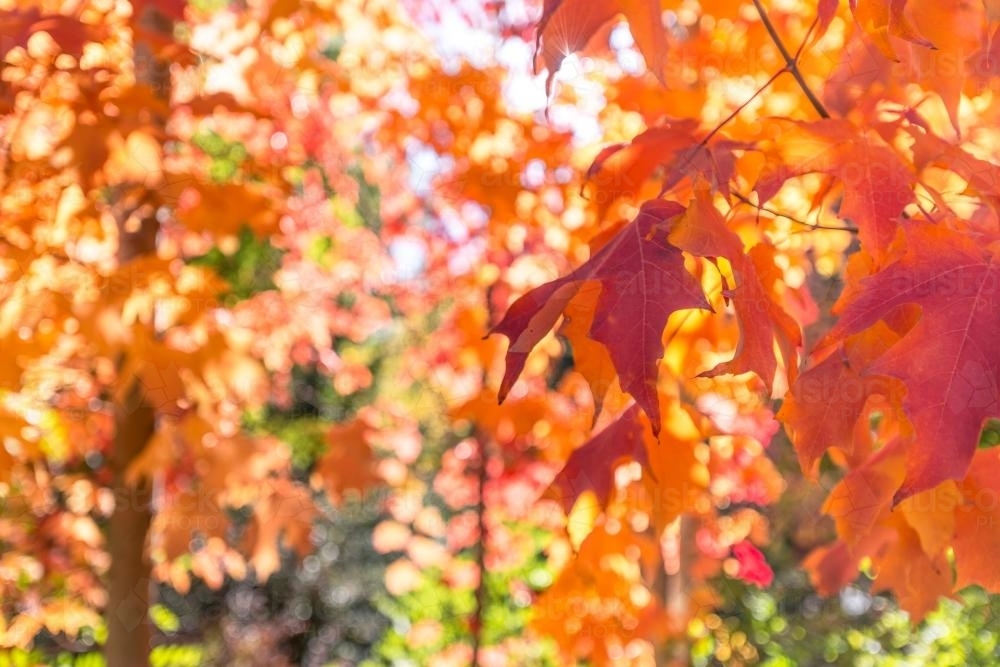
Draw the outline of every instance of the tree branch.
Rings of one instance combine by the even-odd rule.
[[[815,110],[822,118],[827,119],[831,117],[829,113],[807,84],[798,68],[797,61],[786,48],[764,8],[759,0],[752,0],[764,26],[786,63],[785,68],[795,79]]]
[[[693,164],[694,159],[701,151],[706,149],[710,140],[715,136],[744,109],[755,99],[761,94],[777,79],[781,72],[779,71],[773,75],[758,89],[746,100],[735,109],[724,119],[713,128],[699,143],[692,152],[687,154],[683,163],[672,168],[673,172],[684,172],[689,165]],[[661,197],[670,189],[678,184],[681,180],[679,179],[669,186],[666,179],[658,196]]]
[[[825,225],[818,223],[810,223],[788,215],[767,207],[756,204],[748,198],[740,193],[733,191],[733,196],[744,203],[757,209],[775,216],[784,218],[794,223],[813,229],[818,229],[836,231],[844,231],[854,234],[858,234],[858,229],[852,226],[847,225],[843,226],[835,226]]]

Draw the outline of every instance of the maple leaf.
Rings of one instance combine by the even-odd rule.
[[[667,241],[665,223],[683,212],[684,208],[675,203],[656,200],[644,204],[637,217],[589,260],[568,275],[531,290],[512,304],[504,318],[489,332],[508,336],[510,343],[506,358],[506,369],[499,393],[500,402],[504,400],[523,368],[529,353],[554,324],[569,302],[587,281],[598,281],[602,286],[589,336],[606,346],[618,372],[621,387],[632,395],[650,418],[655,434],[659,431],[660,419],[656,386],[658,363],[664,352],[662,333],[670,314],[681,309],[711,309],[699,284],[685,268],[682,252]]]
[[[819,0],[817,7],[817,21],[815,29],[810,38],[810,44],[813,44],[821,39],[825,35],[837,13],[840,0]]]
[[[603,214],[619,197],[637,195],[642,184],[660,167],[664,172],[662,191],[666,192],[686,178],[697,174],[716,187],[723,196],[728,196],[730,182],[734,176],[735,164],[734,150],[751,148],[752,144],[732,141],[718,141],[708,145],[697,138],[698,123],[691,119],[674,120],[642,132],[627,143],[614,144],[601,149],[586,173],[587,179],[596,189],[596,199]]]
[[[913,149],[915,166],[921,170],[931,167],[936,167],[948,169],[959,175],[968,182],[967,192],[995,198],[1000,197],[1000,167],[990,162],[977,158],[959,146],[954,145],[916,125],[908,125],[905,129],[914,140]]]
[[[908,0],[850,0],[849,5],[856,21],[885,57],[896,61],[896,53],[889,39],[890,36],[895,36],[927,48],[934,48],[933,44],[918,33],[904,14]]]
[[[360,495],[380,481],[374,470],[374,454],[369,443],[372,429],[363,419],[358,418],[350,422],[333,426],[326,435],[328,450],[317,460],[311,482],[314,487],[323,487],[334,502],[340,502],[349,491]]]
[[[882,396],[889,405],[878,405],[891,410],[899,405],[905,390],[900,383],[862,374],[863,370],[899,339],[900,335],[882,321],[863,332],[849,338],[840,346],[800,375],[790,389],[778,414],[789,433],[798,454],[802,469],[808,474],[815,474],[817,462],[826,450],[835,447],[849,455],[855,453],[855,434],[859,420],[863,420],[866,434],[870,430],[864,412],[871,396]]]
[[[666,52],[666,35],[662,24],[660,3],[656,0],[546,0],[541,17],[537,25],[536,54],[540,51],[543,60],[549,72],[546,81],[546,91],[550,92],[553,79],[565,57],[582,49],[590,40],[599,28],[619,13],[624,14],[640,51],[643,55],[650,70],[663,82],[662,54]]]
[[[616,378],[614,364],[606,347],[587,336],[592,325],[596,306],[601,290],[600,285],[588,286],[584,285],[569,302],[563,312],[564,320],[559,330],[560,335],[564,336],[571,347],[573,358],[573,368],[588,380],[595,403],[594,417],[595,422],[600,413],[605,399]]]
[[[1000,284],[1000,238],[984,243],[944,227],[924,222],[908,222],[903,225],[906,238],[906,252],[900,259],[863,281],[859,291],[851,295],[827,340],[831,342],[867,329],[899,307],[914,303],[922,309],[919,320],[900,340],[865,368],[865,374],[898,377],[908,389],[903,403],[915,431],[915,440],[909,448],[906,477],[894,496],[894,504],[915,493],[934,486],[947,479],[963,479],[969,466],[986,419],[998,416],[997,389],[1000,360],[993,338],[1000,329],[1000,308],[995,294]]]
[[[774,386],[779,363],[774,351],[776,342],[785,372],[793,379],[798,364],[797,348],[801,346],[801,336],[798,325],[784,310],[772,287],[778,279],[772,248],[764,244],[757,244],[746,253],[740,238],[726,227],[725,222],[712,202],[707,190],[699,188],[695,199],[671,231],[670,240],[682,249],[705,258],[725,257],[731,264],[736,284],[723,290],[723,295],[733,302],[741,333],[734,359],[701,374],[708,377],[724,374],[738,374],[750,371],[756,372],[770,387]]]
[[[742,541],[732,546],[733,555],[739,565],[736,577],[751,584],[764,588],[770,586],[773,581],[774,575],[773,571],[760,550],[750,542]]]
[[[649,431],[641,415],[638,405],[633,405],[614,422],[573,452],[552,483],[546,494],[561,501],[567,516],[582,493],[588,491],[593,492],[602,508],[607,502],[612,492],[615,468],[623,458],[646,463],[646,438]]]
[[[873,586],[873,592],[893,591],[899,600],[901,607],[909,612],[915,620],[921,620],[937,606],[941,596],[949,594],[952,588],[952,573],[945,553],[939,553],[929,558],[924,552],[918,534],[899,513],[893,513],[887,523],[889,528],[875,534],[886,540],[877,551],[882,551]]]
[[[960,484],[963,501],[954,514],[954,534],[952,542],[955,554],[956,576],[956,589],[976,583],[993,592],[1000,590],[1000,574],[994,556],[1000,546],[1000,532],[996,529],[1000,518],[1000,509],[996,501],[1000,476],[1000,450],[995,448],[976,451],[966,478]]]
[[[955,536],[956,509],[961,508],[963,499],[957,483],[948,481],[933,488],[910,497],[900,503],[897,509],[917,536],[924,555],[934,560],[944,553]]]
[[[849,544],[859,544],[885,517],[889,509],[892,494],[902,478],[904,463],[904,442],[898,438],[888,443],[857,467],[849,471],[832,489],[823,506],[824,513],[833,518],[836,524],[838,535]]]
[[[805,564],[820,594],[829,595],[856,578],[858,565],[862,558],[870,558],[876,577],[873,591],[892,590],[898,596],[901,606],[919,620],[937,605],[938,598],[952,590],[951,573],[944,550],[952,536],[956,510],[962,501],[954,485],[944,485],[910,497],[892,511],[892,495],[905,474],[906,441],[895,438],[841,479],[824,504],[824,512],[834,518],[840,539],[834,545],[816,550],[806,560]]]
[[[940,95],[955,131],[959,132],[958,109],[966,74],[965,62],[979,50],[986,31],[986,12],[984,4],[957,0],[893,0],[893,4],[906,5],[918,33],[927,38],[925,42],[900,35],[908,40],[910,66],[918,80],[925,89]]]
[[[647,498],[638,502],[649,514],[657,534],[661,534],[683,514],[696,511],[700,500],[704,499],[709,480],[707,467],[703,458],[699,461],[699,455],[708,427],[695,409],[676,400],[669,400],[664,403],[664,428],[656,438],[646,437],[645,468],[642,481],[646,487]]]
[[[840,217],[854,222],[859,228],[859,237],[863,248],[876,257],[884,251],[895,236],[896,222],[907,204],[914,201],[913,186],[916,179],[896,152],[877,136],[866,133],[846,120],[827,119],[809,123],[787,120],[774,120],[779,135],[762,146],[768,161],[761,173],[754,188],[763,203],[771,199],[788,178],[810,173],[825,173],[843,187],[843,198],[839,213]]]

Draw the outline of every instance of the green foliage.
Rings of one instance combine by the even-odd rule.
[[[468,589],[458,590],[450,589],[442,579],[443,573],[437,567],[425,571],[418,587],[405,595],[394,597],[384,597],[380,602],[380,607],[386,615],[393,619],[393,624],[378,646],[377,656],[365,663],[367,667],[379,665],[410,665],[423,664],[444,647],[470,641],[470,629],[467,622],[474,612],[476,605],[474,591]],[[414,646],[407,640],[407,634],[416,622],[427,621],[440,624],[441,632],[437,640],[423,646]]]
[[[398,597],[385,596],[379,602],[379,607],[393,622],[378,646],[375,656],[364,663],[365,667],[376,667],[384,665],[431,665],[433,656],[454,644],[472,644],[474,620],[476,613],[476,592],[472,589],[453,589],[444,580],[444,573],[436,567],[424,571],[417,589]],[[485,572],[485,597],[480,635],[483,647],[497,645],[508,639],[524,636],[531,614],[531,596],[513,595],[516,589],[524,590],[526,582],[536,580],[551,581],[553,577],[540,548],[533,555],[511,569]],[[556,664],[555,647],[549,640],[534,641],[529,649],[531,655],[521,656],[525,663],[542,667]],[[407,635],[418,622],[440,629],[435,639],[419,646],[414,646]],[[508,528],[513,531],[532,534],[540,541],[546,538],[544,532],[525,524],[508,523]],[[470,549],[460,560],[469,563],[475,555]]]
[[[6,649],[0,651],[0,667],[36,667],[41,664],[47,667],[105,667],[106,662],[102,654],[96,652],[80,653],[73,653],[66,651],[62,651],[50,656],[40,650]],[[163,665],[162,667],[174,667],[170,665]],[[154,667],[161,667],[155,663],[153,663]]]
[[[168,608],[160,604],[153,604],[149,610],[149,616],[156,628],[165,633],[172,633],[177,631],[180,626],[180,621],[176,615]]]
[[[899,667],[975,665],[1000,665],[1000,646],[996,630],[1000,609],[1000,596],[988,595],[979,588],[964,589],[959,600],[943,599],[937,609],[918,625],[913,627],[908,614],[898,609],[889,598],[871,595],[863,584],[847,588],[838,599],[822,600],[809,593],[802,598],[803,607],[793,608],[788,605],[788,590],[765,591],[739,586],[719,624],[700,633],[693,645],[693,663],[697,665],[752,664],[774,667],[814,664],[820,655],[826,664],[865,667]],[[738,647],[724,645],[738,635],[745,637],[743,654],[757,656],[744,662],[718,657],[735,654]]]
[[[203,648],[197,645],[164,645],[153,648],[150,657],[150,667],[200,667],[205,664],[203,660],[204,654]]]
[[[213,182],[221,183],[233,180],[238,173],[240,167],[249,155],[243,143],[226,141],[222,136],[212,131],[204,131],[194,136],[192,143],[212,159],[208,174]]]
[[[983,428],[978,446],[981,448],[988,448],[996,446],[1000,443],[1000,419],[988,419]]]
[[[342,33],[338,33],[330,38],[329,38],[321,52],[324,57],[334,62],[338,60],[346,41]]]
[[[806,553],[834,536],[829,519],[805,523],[803,517],[815,517],[822,499],[842,473],[826,460],[820,471],[822,488],[796,474],[798,463],[787,439],[776,438],[769,452],[789,482],[783,497],[768,511],[773,538],[765,553],[776,574],[774,584],[765,591],[725,577],[715,582],[722,601],[703,624],[693,623],[690,634],[693,666],[756,665],[775,667],[822,664],[867,667],[907,667],[1000,664],[1000,648],[997,631],[1000,626],[1000,596],[990,596],[977,588],[964,589],[959,600],[942,599],[937,609],[915,626],[889,595],[871,593],[872,579],[863,574],[835,598],[819,598],[799,564]]]
[[[214,12],[226,7],[230,4],[230,0],[188,0],[192,7],[201,12],[208,13]]]
[[[16,648],[12,649],[0,650],[0,667],[32,667],[37,664],[42,659],[41,654],[37,651],[28,651],[21,649]]]
[[[329,260],[326,255],[333,247],[333,239],[328,236],[321,236],[314,239],[308,248],[306,253],[307,257],[318,265],[325,267],[329,266]]]
[[[204,266],[212,269],[229,284],[230,290],[223,296],[228,306],[258,293],[275,288],[273,275],[281,265],[281,259],[284,253],[270,244],[269,240],[256,238],[250,228],[244,227],[238,237],[239,245],[234,253],[227,255],[218,248],[214,248],[204,255],[191,259],[189,263],[196,266]]]
[[[303,470],[308,470],[313,464],[327,449],[325,434],[329,427],[329,422],[322,419],[304,416],[292,417],[278,415],[262,420],[256,428],[271,433],[281,440],[290,450],[293,464],[296,469]]]
[[[348,174],[359,184],[359,191],[357,207],[357,212],[365,226],[377,234],[381,233],[382,227],[382,220],[380,212],[381,192],[378,186],[366,180],[363,170],[357,164],[348,169]]]

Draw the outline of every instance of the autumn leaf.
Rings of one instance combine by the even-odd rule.
[[[1000,240],[983,239],[979,242],[944,226],[914,221],[905,224],[906,252],[900,259],[864,281],[860,290],[843,305],[841,318],[827,337],[831,342],[862,331],[900,307],[915,304],[921,308],[920,320],[901,339],[864,369],[864,374],[896,377],[905,384],[907,392],[903,404],[915,429],[915,439],[909,450],[906,476],[894,497],[894,504],[919,491],[930,488],[947,479],[962,480],[968,469],[986,419],[997,416],[997,376],[1000,363],[992,337],[1000,328],[1000,313],[995,296],[1000,280],[997,257],[1000,252]]]
[[[820,0],[817,4],[817,22],[810,39],[814,43],[823,37],[829,28],[831,23],[836,15],[840,0]],[[856,11],[855,7],[852,4],[852,10]]]
[[[911,24],[904,13],[907,5],[907,0],[850,0],[850,7],[856,21],[885,57],[891,60],[896,60],[896,53],[889,36],[899,37],[925,48],[934,48],[934,44],[920,36]]]
[[[667,241],[664,223],[683,212],[683,208],[671,202],[653,201],[645,204],[634,221],[626,226],[587,262],[566,276],[531,290],[513,303],[504,318],[490,333],[501,333],[511,340],[507,355],[507,365],[500,391],[501,403],[507,395],[522,369],[529,353],[554,324],[570,300],[587,281],[598,281],[602,288],[589,336],[607,347],[617,370],[622,388],[630,393],[649,416],[655,433],[659,431],[660,420],[656,385],[658,362],[663,354],[663,330],[670,314],[681,309],[711,309],[699,285],[685,268],[682,253]]]
[[[546,91],[549,92],[556,72],[565,57],[582,49],[598,29],[619,13],[624,14],[638,46],[646,61],[648,69],[662,82],[662,55],[666,49],[666,35],[662,24],[660,3],[655,0],[546,0],[537,27],[536,52],[541,51],[541,57],[549,72],[546,82]]]
[[[724,196],[730,195],[730,183],[735,174],[736,151],[753,148],[752,143],[721,140],[709,143],[698,138],[698,125],[689,119],[670,121],[644,131],[627,143],[613,144],[602,149],[595,158],[587,172],[587,180],[592,189],[602,217],[614,202],[623,197],[635,198],[641,194],[641,186],[653,175],[662,169],[661,193],[672,190],[689,177],[693,182],[699,177],[714,187]]]
[[[964,149],[941,138],[916,125],[908,125],[905,129],[913,139],[914,165],[922,171],[933,167],[948,169],[959,175],[968,182],[967,191],[971,194],[995,198],[1000,197],[1000,166],[974,156]]]
[[[783,309],[781,299],[771,289],[778,279],[773,250],[763,242],[745,252],[741,239],[726,227],[725,222],[705,189],[699,189],[689,208],[671,230],[670,241],[689,253],[706,258],[725,258],[730,262],[736,283],[723,289],[723,296],[732,300],[740,328],[740,337],[734,358],[703,373],[707,378],[722,374],[738,374],[750,371],[756,372],[769,387],[773,387],[779,368],[793,381],[798,363],[797,352],[802,343],[798,325]],[[780,351],[776,357],[775,348]]]
[[[896,508],[917,535],[924,554],[930,558],[936,558],[950,546],[955,536],[955,512],[962,506],[962,495],[956,483],[949,480],[933,488],[910,497],[900,503]]]
[[[573,356],[573,369],[583,375],[587,380],[595,401],[594,420],[598,417],[607,394],[617,377],[614,365],[607,347],[587,336],[593,324],[597,303],[600,297],[601,289],[599,284],[585,284],[567,304],[563,312],[564,320],[558,332],[570,343]]]
[[[992,556],[1000,546],[1000,531],[995,530],[1000,517],[1000,509],[996,501],[1000,476],[1000,451],[996,447],[976,452],[970,465],[968,475],[959,485],[962,500],[954,512],[954,532],[952,543],[955,552],[956,588],[962,588],[976,583],[991,591],[1000,590],[1000,573]]]
[[[865,419],[865,408],[872,396],[881,395],[890,409],[900,404],[904,390],[901,384],[882,378],[864,375],[863,371],[899,339],[900,335],[882,321],[863,332],[847,338],[843,343],[801,374],[792,386],[777,416],[786,427],[796,448],[803,472],[815,475],[817,462],[828,449],[837,448],[849,456],[855,453],[855,433],[859,420]]]
[[[959,105],[966,75],[965,63],[980,47],[987,28],[985,7],[983,3],[974,3],[961,0],[894,0],[892,4],[906,5],[906,9],[913,19],[913,24],[917,32],[926,38],[926,43],[913,38],[909,33],[899,35],[909,40],[910,62],[918,81],[928,90],[940,95],[956,134],[960,132]]]
[[[646,437],[645,468],[642,480],[647,502],[638,501],[637,505],[647,511],[658,534],[663,532],[682,515],[695,512],[700,503],[704,501],[711,480],[704,456],[706,432],[708,430],[695,409],[676,400],[668,400],[664,406],[664,427],[657,438]]]
[[[856,567],[862,558],[870,558],[876,575],[875,589],[881,591],[893,590],[902,606],[916,618],[922,618],[937,605],[938,598],[952,590],[951,574],[943,548],[927,550],[927,546],[939,546],[928,523],[919,515],[928,505],[935,509],[942,498],[912,496],[891,511],[893,494],[903,477],[905,469],[905,442],[898,439],[887,444],[874,455],[846,475],[832,491],[824,506],[824,512],[834,518],[840,540],[832,546],[821,548],[808,557],[805,564],[820,592],[825,595],[833,593],[856,576]],[[952,503],[942,507],[945,516],[957,506]]]
[[[571,454],[564,467],[558,474],[547,492],[548,496],[559,499],[568,515],[581,494],[588,491],[593,493],[602,507],[606,504],[613,489],[614,473],[618,463],[624,459],[646,462],[646,439],[650,438],[647,422],[642,416],[638,406],[634,404],[612,424],[608,426]]]
[[[928,557],[923,549],[919,533],[899,514],[894,514],[886,521],[896,534],[886,533],[886,541],[879,550],[880,556],[875,574],[876,580],[872,589],[877,592],[891,591],[896,595],[902,608],[908,611],[915,621],[921,620],[938,606],[940,598],[949,594],[953,586],[953,579],[947,556],[940,552]]]
[[[866,133],[845,120],[829,119],[809,123],[785,120],[774,120],[775,138],[761,143],[767,162],[754,187],[762,203],[771,199],[789,178],[811,173],[822,173],[832,177],[834,185],[843,188],[843,198],[839,212],[840,217],[858,226],[862,247],[878,258],[894,238],[897,227],[896,220],[913,198],[914,177],[897,153],[879,137]]]
[[[332,426],[326,436],[328,448],[318,460],[311,480],[315,486],[324,488],[335,502],[340,502],[349,491],[360,495],[380,481],[374,470],[375,458],[369,442],[372,428],[360,417],[349,422]]]
[[[736,577],[748,583],[764,588],[770,586],[774,578],[774,572],[759,549],[749,542],[743,541],[732,546],[733,555],[739,564]]]

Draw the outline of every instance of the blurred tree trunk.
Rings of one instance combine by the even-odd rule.
[[[109,579],[109,596],[106,617],[108,636],[105,652],[108,667],[136,667],[148,664],[151,641],[151,629],[148,615],[150,591],[149,563],[144,554],[146,538],[151,520],[151,483],[145,479],[130,488],[125,481],[125,472],[129,463],[139,454],[154,432],[154,410],[142,400],[140,384],[133,381],[122,404],[117,406],[116,433],[111,463],[116,504],[109,526],[108,547],[111,560]]]
[[[679,543],[679,567],[676,573],[663,573],[662,587],[664,598],[664,606],[671,620],[676,620],[678,624],[675,628],[676,633],[668,642],[661,646],[657,654],[657,665],[661,667],[685,667],[691,663],[690,656],[691,647],[686,634],[687,621],[693,612],[692,607],[690,570],[697,557],[695,538],[698,524],[694,518],[682,514],[678,519],[679,526],[677,539]]]
[[[112,486],[116,501],[108,532],[108,550],[111,558],[106,616],[108,631],[105,653],[108,667],[138,667],[149,664],[152,630],[148,612],[151,601],[150,565],[144,551],[152,516],[152,483],[148,478],[131,485],[126,483],[125,475],[129,466],[143,450],[155,431],[155,409],[145,399],[145,390],[135,376],[119,378],[113,448],[109,463],[113,472]],[[119,221],[118,264],[122,265],[132,260],[155,252],[159,226],[153,210],[136,229],[128,228],[128,216]],[[156,95],[167,102],[170,98],[170,64],[156,58],[148,44],[139,42],[134,45],[136,84],[149,86]],[[152,114],[164,125],[167,119]],[[119,370],[127,365],[120,359]]]

